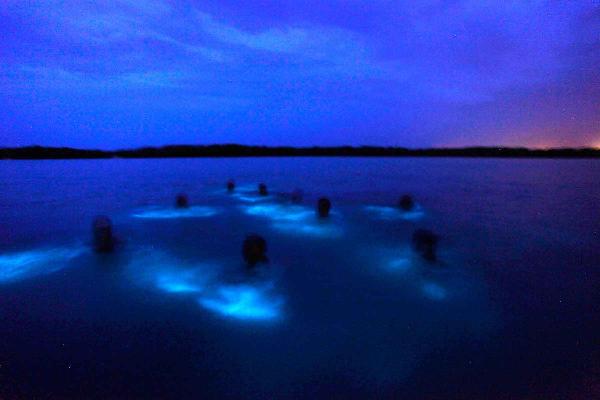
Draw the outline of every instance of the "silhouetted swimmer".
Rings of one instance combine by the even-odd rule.
[[[245,239],[243,243],[242,254],[245,261],[249,267],[255,267],[257,263],[262,262],[268,262],[268,259],[266,255],[267,249],[267,244],[264,238],[256,234],[249,234]]]
[[[182,194],[178,194],[176,198],[176,207],[179,208],[187,208],[189,207],[189,203],[188,198],[186,194],[180,193]]]
[[[412,241],[415,251],[420,254],[422,258],[429,262],[435,262],[437,259],[436,252],[437,244],[439,240],[438,236],[429,230],[419,229],[413,233]]]
[[[318,200],[317,205],[317,210],[319,217],[324,218],[328,217],[331,209],[331,203],[329,199],[324,197]]]
[[[113,251],[116,244],[116,240],[112,232],[112,222],[108,217],[104,216],[97,216],[94,220],[92,225],[94,245],[94,250],[99,253],[108,253]]]
[[[267,196],[268,194],[268,192],[266,184],[262,183],[261,182],[258,186],[259,195],[263,196]]]
[[[229,192],[233,192],[235,188],[235,181],[231,179],[227,181],[227,191]]]
[[[402,210],[407,211],[411,211],[414,207],[414,202],[411,196],[409,195],[403,195],[399,200],[398,205]]]

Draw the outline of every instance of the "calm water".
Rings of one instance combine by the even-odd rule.
[[[0,161],[0,398],[408,398],[433,399],[579,399],[600,397],[600,164],[596,161],[548,160],[302,158],[260,159],[95,160],[83,161]],[[109,214],[124,245],[115,255],[99,256],[89,251],[90,223],[95,214]],[[270,264],[251,277],[243,269],[240,252],[242,239],[249,232],[258,232],[268,240]],[[410,237],[415,228],[430,228],[441,235],[439,265],[423,264],[410,250]],[[253,191],[259,181],[266,181],[272,193],[304,189],[303,204],[289,205],[273,196],[258,202]],[[321,194],[331,197],[334,213],[328,222],[317,221],[312,207]],[[418,211],[406,215],[391,208],[402,193],[414,193]],[[178,192],[188,193],[192,208],[178,213],[171,207]],[[224,183],[234,177],[239,189],[234,196],[225,194]]]

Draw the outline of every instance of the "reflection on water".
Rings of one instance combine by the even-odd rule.
[[[30,278],[39,275],[52,273],[67,267],[70,261],[84,253],[86,249],[82,246],[75,246],[71,247],[61,247],[36,249],[0,255],[0,283],[10,282]]]

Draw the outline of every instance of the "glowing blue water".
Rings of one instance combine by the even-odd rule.
[[[135,282],[142,285],[153,287],[163,292],[181,294],[190,294],[199,293],[203,291],[219,267],[216,265],[208,263],[192,263],[153,249],[147,249],[136,254],[133,260],[128,267],[130,278]]]
[[[288,205],[282,204],[271,203],[267,204],[263,204],[244,206],[241,207],[247,214],[255,216],[265,217],[273,220],[294,222],[305,221],[315,215],[314,211],[302,206],[296,205]]]
[[[215,293],[198,299],[199,305],[224,317],[242,320],[272,320],[280,317],[283,304],[283,299],[268,292],[272,291],[270,285],[253,286],[246,284],[239,285],[225,285],[218,288]]]
[[[406,272],[411,269],[412,265],[411,258],[409,257],[401,257],[390,260],[387,264],[388,268],[394,271],[401,272]]]
[[[311,236],[323,238],[336,238],[342,236],[344,230],[333,221],[333,216],[327,219],[319,219],[316,214],[315,210],[304,206],[298,205],[271,203],[252,204],[240,207],[248,215],[270,219],[272,228],[286,234]],[[339,218],[336,213],[336,219]]]
[[[596,377],[600,366],[597,355],[599,258],[597,241],[600,230],[600,166],[586,161],[334,158],[245,159],[93,160],[0,162],[0,398],[99,398],[383,398],[494,399],[595,398],[562,391],[564,381],[570,389],[591,387],[579,378]],[[122,245],[116,253],[99,255],[75,246],[53,246],[49,244],[90,241],[90,223],[96,213],[110,216]],[[250,231],[266,238],[270,263],[249,271],[241,259],[241,243]],[[438,264],[425,263],[412,249],[411,239],[414,229],[430,229],[440,236]],[[376,206],[409,192],[422,205],[410,214],[393,207]],[[316,201],[324,195],[332,200],[334,214],[324,221],[316,217]],[[305,191],[302,204],[281,203],[277,194],[298,187]],[[171,207],[174,195],[184,191],[196,204],[187,210]],[[266,181],[273,196],[258,197],[256,183]],[[243,184],[230,195],[223,187],[230,177]],[[165,205],[136,210],[138,204]]]
[[[164,219],[187,218],[206,218],[214,216],[218,214],[220,210],[218,208],[205,206],[191,206],[187,208],[163,208],[157,207],[135,212],[131,216],[135,218],[150,219]]]
[[[414,210],[409,211],[405,211],[400,209],[396,207],[384,206],[369,205],[364,207],[365,210],[379,219],[384,220],[396,220],[400,219],[413,221],[421,219],[425,214],[425,213],[421,206],[415,205]]]
[[[426,282],[422,284],[422,289],[425,296],[433,300],[440,301],[446,299],[447,295],[447,290],[441,286],[433,282]]]
[[[37,275],[48,274],[52,273],[67,267],[70,261],[84,253],[85,249],[81,246],[77,247],[64,247],[37,249],[0,255],[0,283],[5,283],[30,278]]]

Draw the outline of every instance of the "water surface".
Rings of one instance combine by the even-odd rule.
[[[533,399],[593,398],[598,392],[599,361],[600,163],[587,160],[526,160],[394,158],[235,158],[219,159],[0,161],[0,398],[330,398]],[[90,222],[96,214],[110,215],[123,245],[116,254],[99,256],[89,250]],[[241,260],[241,241],[250,231],[263,235],[268,241],[270,264],[253,274],[246,273]],[[410,236],[416,228],[432,229],[441,236],[439,265],[426,265],[411,251]],[[313,213],[317,198],[326,194],[333,202],[331,219],[321,222]],[[413,193],[419,207],[412,213],[401,213],[393,206],[403,193]],[[301,204],[288,204],[277,194],[302,188],[305,196]],[[190,210],[174,210],[174,196],[182,191],[189,195]],[[261,199],[254,194],[256,183],[266,182],[272,195]],[[239,185],[234,195],[226,194],[224,185],[232,177]]]

